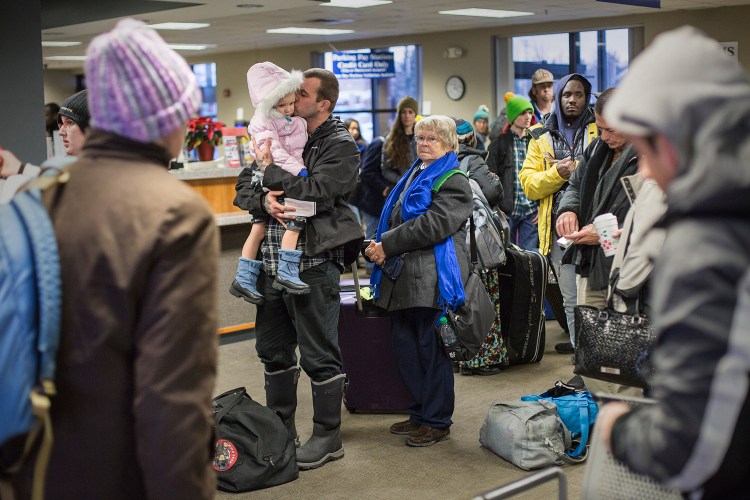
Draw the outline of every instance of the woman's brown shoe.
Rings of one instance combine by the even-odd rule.
[[[407,446],[418,447],[423,447],[430,446],[440,441],[448,439],[450,433],[450,429],[437,429],[422,425],[419,430],[409,435],[405,443]]]
[[[420,429],[420,425],[410,420],[406,420],[406,421],[395,423],[390,427],[390,431],[392,434],[403,435],[408,435]]]

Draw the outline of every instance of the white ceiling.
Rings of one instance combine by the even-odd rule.
[[[156,11],[134,16],[149,23],[169,22],[209,22],[211,27],[189,31],[159,31],[163,38],[169,43],[200,43],[213,44],[217,47],[200,52],[180,51],[185,56],[211,54],[265,48],[309,44],[324,41],[334,44],[345,40],[368,39],[412,33],[428,33],[534,23],[657,12],[656,9],[585,0],[395,0],[392,4],[358,9],[338,8],[322,6],[320,0],[161,0],[151,3],[161,8],[172,3],[195,2],[195,6]],[[83,45],[70,48],[44,48],[43,56],[64,55],[83,55],[88,42],[96,35],[112,28],[119,18],[112,15],[112,9],[124,0],[101,0],[96,3],[96,16],[100,21],[53,27],[42,30],[42,41],[81,41]],[[534,16],[500,19],[440,15],[438,11],[470,7],[534,12]],[[707,8],[750,4],[750,0],[661,0],[661,11]],[[352,29],[354,33],[330,36],[268,34],[264,30],[289,26]],[[82,62],[55,61],[45,60],[48,68],[76,68],[84,66]],[[58,9],[62,4],[71,9],[90,8],[81,0],[52,0]],[[238,4],[258,5],[251,8],[240,8]],[[322,20],[339,21],[333,24]]]

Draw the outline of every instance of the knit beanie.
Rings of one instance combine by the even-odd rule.
[[[458,142],[464,144],[469,144],[475,136],[473,127],[470,123],[462,119],[455,119]]]
[[[518,116],[528,110],[533,112],[533,107],[529,100],[522,97],[508,97],[509,92],[506,96],[506,112],[509,122],[512,124]]]
[[[119,22],[113,30],[96,37],[89,45],[85,67],[92,127],[110,132],[144,143],[153,142],[168,135],[183,126],[198,109],[201,102],[201,94],[192,71],[184,59],[168,46],[154,30],[142,22],[134,19],[124,19]]]
[[[417,115],[418,111],[418,104],[416,100],[410,96],[406,96],[400,100],[397,107],[397,112],[400,116],[401,111],[406,108],[412,109]]]
[[[473,122],[475,122],[480,119],[484,119],[488,121],[489,121],[489,108],[485,105],[480,105],[475,113],[473,117]]]
[[[87,99],[88,95],[88,90],[83,90],[65,99],[57,115],[57,121],[58,125],[62,125],[62,117],[64,116],[75,122],[84,133],[89,125],[90,116]]]

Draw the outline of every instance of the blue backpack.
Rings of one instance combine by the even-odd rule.
[[[51,221],[41,201],[41,190],[66,181],[69,174],[66,170],[49,169],[41,176],[28,184],[7,203],[0,205],[0,330],[0,448],[1,454],[0,475],[10,475],[18,470],[40,436],[41,440],[35,472],[34,499],[44,483],[44,474],[52,442],[52,432],[49,412],[50,398],[55,393],[54,376],[60,329],[61,300],[60,281],[60,266],[56,238]]]

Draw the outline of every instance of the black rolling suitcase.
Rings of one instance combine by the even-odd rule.
[[[501,309],[501,324],[504,343],[508,351],[509,365],[538,362],[542,359],[545,347],[545,315],[544,300],[548,276],[548,260],[538,253],[521,249],[513,245],[506,250],[507,261],[498,268]]]
[[[357,293],[359,286],[355,265],[352,265],[355,278],[353,286],[343,282],[341,293],[341,306],[338,325],[339,343],[342,355],[343,365],[348,381],[348,386],[344,395],[344,404],[349,412],[400,413],[408,412],[412,399],[400,376],[392,347],[390,319],[385,311],[363,302]]]

